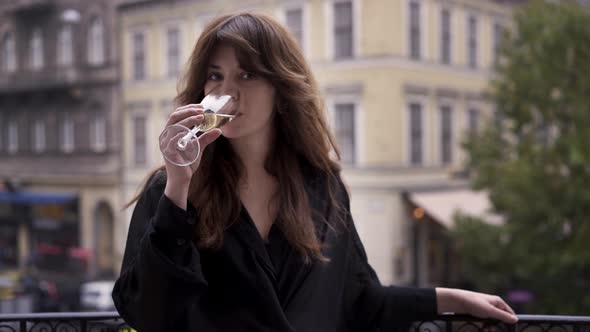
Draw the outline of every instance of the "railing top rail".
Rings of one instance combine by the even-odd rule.
[[[48,313],[29,313],[7,314],[0,314],[0,321],[8,321],[27,320],[31,321],[38,320],[63,320],[67,319],[88,320],[96,320],[117,319],[121,318],[119,313],[115,311],[109,312],[70,312]]]
[[[590,323],[590,316],[570,316],[548,315],[517,315],[519,321],[526,322],[570,322],[572,323],[577,322],[586,323]]]
[[[576,323],[585,323],[590,324],[590,316],[575,316],[553,315],[524,315],[516,315],[519,319],[519,323],[541,323],[545,322],[549,323],[553,322]],[[488,319],[484,319],[465,315],[444,314],[446,315],[441,315],[433,320],[452,321],[488,321]]]
[[[65,320],[88,320],[86,321],[121,319],[120,314],[114,310],[109,312],[70,312],[48,313],[26,313],[0,314],[0,321],[20,321]],[[585,324],[590,325],[590,316],[570,316],[548,315],[516,315],[519,319],[519,324],[528,323],[554,323],[577,324]],[[494,320],[484,319],[463,315],[445,314],[437,317],[431,321],[436,321],[473,322],[492,321]]]

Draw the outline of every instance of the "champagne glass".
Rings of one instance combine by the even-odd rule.
[[[221,95],[209,94],[200,103],[205,110],[203,114],[204,118],[201,124],[190,129],[180,124],[174,124],[166,127],[159,137],[160,149],[165,159],[171,163],[178,166],[188,166],[195,162],[199,157],[201,150],[200,144],[198,138],[201,134],[216,128],[219,128],[231,121],[236,115],[230,113],[234,108],[234,101],[232,97],[228,95]]]

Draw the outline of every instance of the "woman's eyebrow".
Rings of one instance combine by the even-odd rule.
[[[223,68],[219,65],[215,64],[210,64],[209,67],[209,69],[221,70]],[[240,70],[244,70],[242,66],[239,66],[235,69]]]

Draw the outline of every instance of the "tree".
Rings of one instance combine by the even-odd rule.
[[[485,291],[502,292],[511,288],[526,288],[535,294],[534,312],[545,314],[588,314],[590,310],[590,11],[573,1],[532,1],[516,11],[514,28],[506,36],[491,87],[491,97],[497,108],[496,121],[481,133],[470,136],[464,145],[469,157],[468,166],[474,188],[489,190],[492,204],[497,213],[504,217],[505,225],[498,227],[492,227],[472,218],[459,218],[454,235],[467,272],[474,278],[473,282]]]

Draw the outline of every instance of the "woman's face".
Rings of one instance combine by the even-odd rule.
[[[271,129],[274,107],[275,89],[268,80],[248,72],[240,67],[234,48],[226,45],[220,45],[214,51],[208,65],[207,72],[207,79],[205,85],[205,94],[213,93],[231,95],[235,101],[235,112],[236,117],[222,128],[223,135],[229,139],[242,138],[257,135],[268,135]]]

